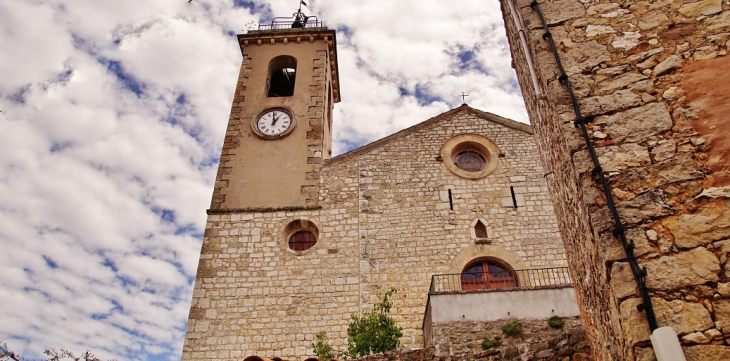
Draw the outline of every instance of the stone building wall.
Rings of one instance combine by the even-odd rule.
[[[482,118],[467,106],[443,115],[438,122],[403,136],[397,134],[384,144],[376,144],[343,156],[332,162],[352,162],[359,179],[359,200],[360,293],[362,308],[369,308],[376,299],[375,294],[394,287],[399,291],[395,305],[395,318],[404,329],[403,346],[410,347],[422,345],[421,330],[431,275],[460,273],[469,261],[479,257],[489,256],[501,259],[517,269],[565,266],[565,260],[541,168],[528,127],[509,121],[516,129]],[[479,134],[493,140],[502,154],[496,172],[481,180],[463,179],[451,173],[440,158],[440,150],[449,139],[457,135],[470,133]],[[490,239],[478,242],[471,233],[473,221],[479,218],[486,221]],[[514,186],[518,207],[514,208],[509,186]],[[325,172],[322,179],[325,184],[331,176]],[[453,212],[448,199],[449,189],[452,195]],[[324,191],[323,200],[327,199],[329,192]]]
[[[191,307],[183,359],[198,360],[216,360],[241,359],[256,353],[286,355],[310,354],[313,335],[324,328],[334,334],[346,330],[350,314],[358,311],[358,258],[355,235],[348,235],[352,226],[324,226],[319,230],[324,234],[322,242],[303,254],[289,252],[281,231],[291,221],[305,218],[323,226],[336,216],[343,225],[352,220],[345,213],[309,211],[215,214],[209,216]],[[327,240],[333,238],[337,240],[334,246]]]
[[[730,3],[719,0],[683,1],[617,1],[539,0],[540,5],[587,124],[588,134],[608,179],[629,240],[634,242],[640,265],[648,270],[646,281],[659,326],[673,326],[685,347],[688,359],[713,359],[729,351],[725,341],[730,334],[727,251],[725,244],[730,236],[730,153],[727,86],[730,82],[730,61],[726,55],[730,42]],[[560,74],[539,19],[529,0],[516,0],[517,9],[523,20],[530,55],[534,58],[539,85],[546,98],[538,101],[513,16],[503,1],[503,12],[516,69],[546,172],[554,172],[547,178],[588,334],[601,360],[650,359],[653,355],[648,343],[650,332],[644,313],[635,308],[641,302],[620,243],[613,234],[613,223],[603,189],[596,177],[580,129],[572,124],[576,117],[566,88],[558,79]]]
[[[486,338],[499,341],[501,345],[494,348],[493,354],[498,355],[500,360],[522,359],[535,360],[548,359],[589,360],[591,353],[590,346],[586,339],[582,322],[579,317],[563,318],[564,328],[551,328],[548,324],[548,319],[519,320],[522,327],[522,334],[513,336],[505,335],[502,331],[502,327],[515,319],[509,319],[487,322],[453,322],[433,325],[435,355],[443,357],[447,356],[456,359],[467,360],[482,352],[482,341]]]
[[[530,126],[462,106],[418,125],[349,153],[325,161],[321,171],[318,205],[301,208],[242,211],[210,211],[201,256],[182,359],[228,360],[253,355],[290,358],[311,355],[311,345],[317,332],[325,330],[336,349],[346,349],[346,330],[352,314],[372,307],[378,293],[394,287],[398,290],[391,313],[403,330],[402,346],[410,348],[423,346],[421,330],[431,276],[435,274],[460,273],[469,261],[481,257],[496,257],[516,269],[566,266],[564,253]],[[493,141],[500,154],[493,155],[498,163],[495,172],[483,179],[463,179],[449,171],[440,155],[442,146],[455,135],[478,134]],[[287,230],[292,224],[314,225],[319,233],[318,244],[306,251],[296,252],[287,248]],[[487,224],[488,237],[475,239],[472,225],[478,218]],[[514,189],[518,207],[514,208],[510,187]]]

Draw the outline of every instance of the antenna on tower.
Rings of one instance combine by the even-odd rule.
[[[309,17],[303,14],[302,11],[302,5],[304,5],[307,9],[311,10],[307,4],[307,3],[302,0],[300,0],[299,5],[299,7],[297,13],[293,14],[294,18],[294,22],[292,24],[292,28],[302,28],[306,26]]]
[[[259,24],[258,30],[268,30],[292,28],[303,28],[322,27],[323,25],[315,15],[305,15],[302,11],[302,5],[311,11],[310,5],[306,2],[302,0],[298,0],[299,4],[298,10],[292,16],[282,17],[275,17],[270,24]],[[308,0],[312,5],[312,0]]]

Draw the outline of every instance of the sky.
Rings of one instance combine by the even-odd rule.
[[[45,348],[65,348],[78,353],[88,349],[103,359],[136,360],[175,360],[180,356],[205,221],[241,57],[235,35],[296,11],[299,0],[126,0],[3,0],[0,4],[0,339],[15,351],[36,359]],[[334,154],[339,154],[388,135],[463,104],[461,92],[470,106],[525,123],[527,116],[514,73],[497,0],[315,0],[306,11],[337,31],[341,103],[334,105]]]

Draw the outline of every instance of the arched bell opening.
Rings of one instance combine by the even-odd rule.
[[[286,55],[274,57],[269,63],[268,75],[267,82],[268,86],[267,93],[267,97],[289,97],[293,95],[296,81],[296,77],[297,61],[294,57]]]

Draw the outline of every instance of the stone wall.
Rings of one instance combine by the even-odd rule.
[[[356,169],[359,184],[357,201],[359,206],[358,233],[360,256],[360,295],[362,308],[369,308],[376,299],[375,294],[394,286],[399,291],[395,304],[395,318],[404,329],[403,346],[410,347],[422,346],[421,329],[432,274],[459,274],[468,262],[476,258],[489,256],[503,260],[516,269],[565,266],[565,260],[541,168],[528,127],[509,121],[517,129],[477,116],[477,111],[462,107],[426,123],[424,129],[397,134],[380,144],[332,159],[332,165],[346,162]],[[448,170],[440,156],[440,150],[448,140],[459,134],[480,134],[492,140],[502,153],[497,170],[487,178],[475,180],[458,177]],[[342,201],[341,189],[327,186],[328,180],[344,176],[324,170],[322,202]],[[472,236],[473,222],[477,217],[487,222],[489,240],[477,240]],[[519,206],[514,209],[509,186],[514,187]],[[449,189],[452,196],[453,211],[448,198]]]
[[[640,266],[648,270],[646,281],[660,327],[672,326],[681,338],[689,359],[716,359],[716,355],[729,352],[725,342],[730,333],[728,281],[727,246],[730,230],[730,153],[727,85],[730,81],[730,60],[726,57],[730,38],[730,4],[719,0],[683,1],[617,1],[539,0],[540,5],[587,124],[589,138],[606,173],[629,240],[635,244]],[[560,82],[558,68],[537,15],[528,0],[515,1],[524,26],[544,101],[537,97],[512,15],[504,2],[503,11],[515,65],[546,172],[554,172],[547,178],[589,338],[601,360],[650,359],[653,355],[648,343],[650,332],[643,313],[636,308],[640,300],[621,245],[613,234],[613,221],[608,210],[606,196],[594,173],[582,135],[572,122],[576,119],[566,87]]]
[[[562,317],[579,316],[580,314],[576,301],[574,289],[569,285],[562,285],[558,286],[548,286],[520,289],[481,290],[472,292],[468,291],[445,293],[436,293],[432,292],[429,294],[427,316],[424,322],[424,328],[429,327],[428,323],[443,323],[461,321],[494,321],[509,317],[523,319],[539,319],[557,315]],[[429,344],[427,339],[425,345]]]
[[[515,269],[567,266],[562,245],[530,127],[464,106],[354,151],[325,161],[320,172],[319,206],[289,209],[209,211],[182,359],[229,360],[254,355],[269,357],[304,358],[311,354],[314,335],[324,329],[336,349],[346,349],[346,331],[351,315],[372,307],[377,295],[393,287],[398,290],[391,313],[403,331],[402,346],[409,348],[421,347],[423,343],[421,330],[432,274],[460,273],[471,260],[482,256],[500,259]],[[494,157],[498,164],[493,174],[481,179],[464,179],[448,170],[440,150],[449,139],[460,134],[476,134],[490,139],[500,152]],[[306,252],[288,249],[286,229],[291,222],[313,223],[319,231],[318,243]],[[474,223],[478,218],[486,224],[488,237],[474,238]],[[518,207],[514,208],[510,188],[514,189]]]
[[[502,344],[491,352],[486,352],[485,356],[493,356],[495,360],[519,360],[562,359],[589,360],[591,351],[589,344],[586,339],[582,322],[579,317],[563,318],[565,324],[563,328],[557,329],[548,326],[548,319],[519,320],[522,326],[522,334],[515,336],[507,336],[501,331],[504,325],[515,320],[509,319],[487,322],[456,322],[436,324],[432,325],[435,355],[443,357],[448,356],[456,360],[465,360],[482,353],[482,341],[486,338],[498,341]]]

